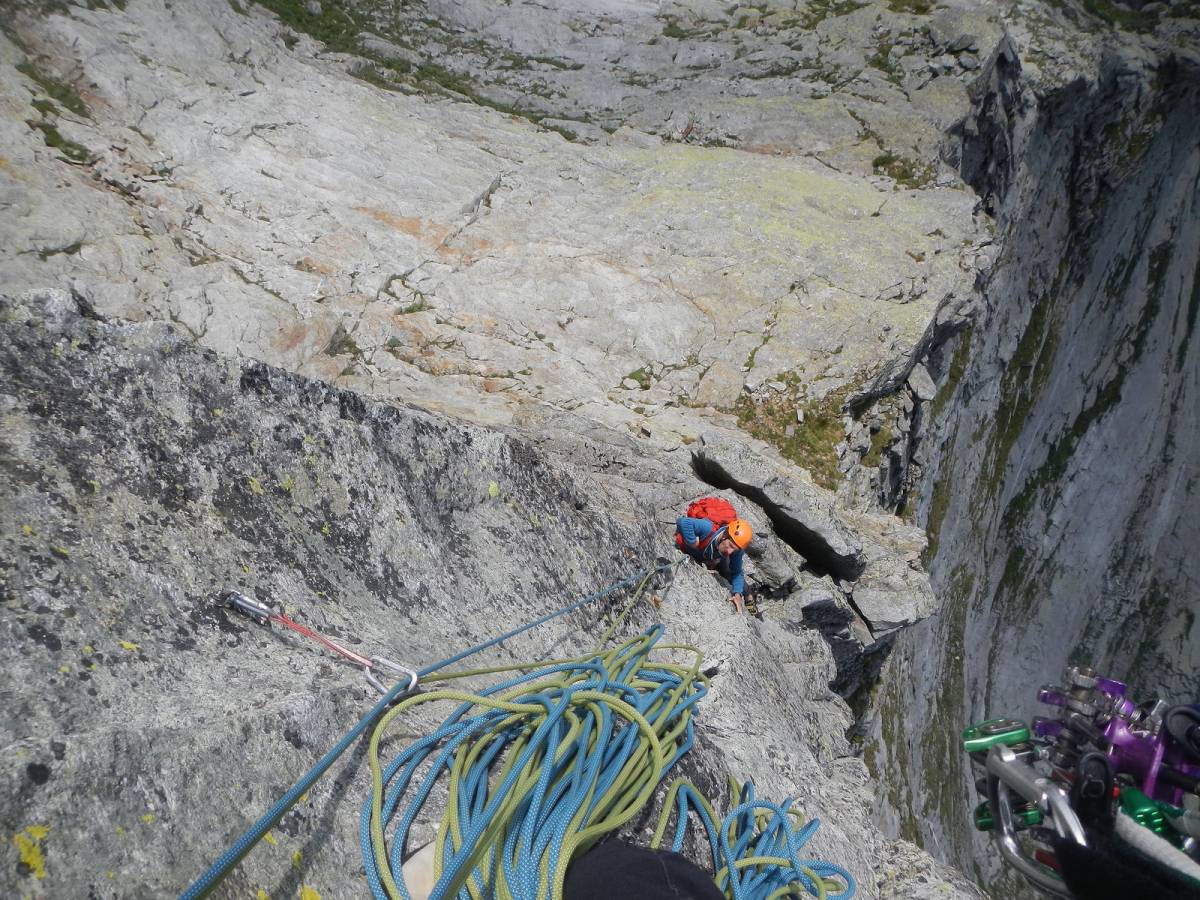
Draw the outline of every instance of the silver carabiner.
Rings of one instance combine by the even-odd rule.
[[[1056,832],[1062,838],[1071,840],[1081,847],[1088,847],[1083,827],[1071,806],[1066,792],[1025,763],[1006,745],[996,744],[991,747],[986,758],[989,802],[995,811],[997,827],[993,834],[994,841],[1006,861],[1043,891],[1061,898],[1072,898],[1072,894],[1057,873],[1027,855],[1017,840],[1017,830],[1010,791],[1035,804],[1045,814],[1050,816]]]
[[[369,684],[382,694],[385,695],[389,693],[389,689],[373,675],[373,669],[377,667],[384,669],[397,676],[408,676],[409,684],[397,697],[410,693],[417,688],[419,681],[419,676],[417,672],[381,656],[372,656],[370,660],[371,665],[364,668],[364,673]]]

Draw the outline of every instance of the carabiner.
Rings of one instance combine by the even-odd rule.
[[[272,610],[264,604],[236,591],[228,591],[222,597],[222,602],[227,606],[255,620],[260,624],[266,624],[273,614]]]
[[[370,660],[371,665],[364,668],[364,673],[369,684],[382,694],[386,695],[390,691],[374,675],[372,669],[377,668],[382,668],[397,676],[406,676],[410,679],[407,686],[396,698],[410,693],[415,690],[419,682],[419,677],[417,672],[381,656],[372,656]]]

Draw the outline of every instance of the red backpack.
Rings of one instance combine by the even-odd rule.
[[[715,526],[708,536],[699,542],[698,549],[703,550],[717,533],[719,529],[733,521],[737,516],[735,509],[727,500],[717,497],[703,497],[689,504],[685,512],[686,516],[690,518],[700,518],[709,520]],[[675,541],[679,549],[683,550],[685,546],[682,535],[677,531],[675,535]]]

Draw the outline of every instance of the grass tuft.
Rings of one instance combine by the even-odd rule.
[[[831,490],[836,488],[842,477],[836,447],[845,437],[842,406],[852,386],[840,388],[818,401],[800,399],[798,376],[790,375],[783,378],[786,388],[760,397],[743,394],[736,403],[733,410],[741,428],[753,436],[774,446],[784,457],[809,471],[815,483]],[[804,413],[804,422],[797,422],[797,409]]]
[[[78,92],[72,85],[57,79],[40,69],[31,61],[27,60],[16,65],[16,69],[36,83],[49,98],[78,116],[88,118],[90,114],[87,106]]]

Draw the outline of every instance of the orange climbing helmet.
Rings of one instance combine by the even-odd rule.
[[[749,545],[753,537],[753,530],[749,522],[743,519],[734,519],[727,527],[727,535],[740,549],[745,550]]]

